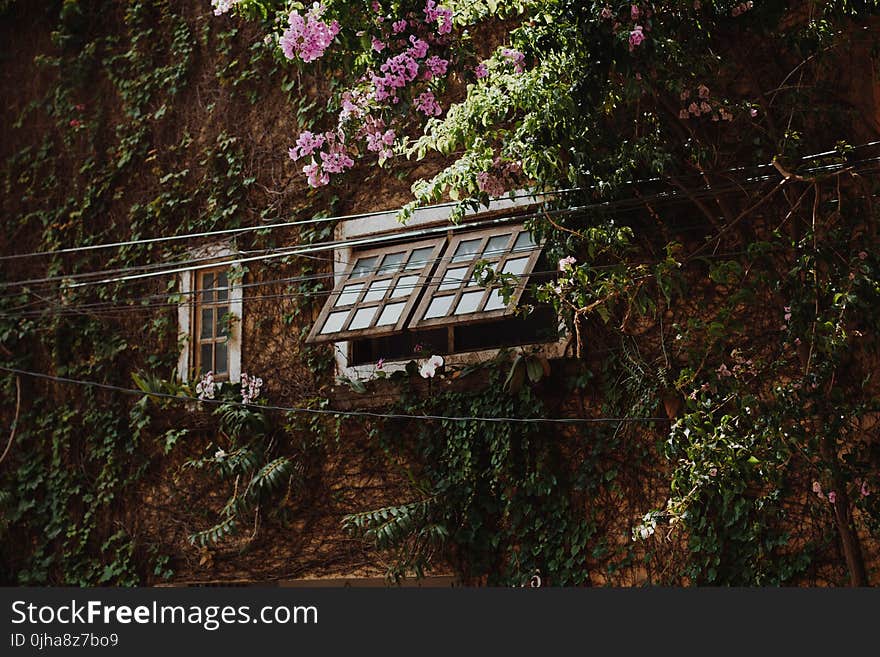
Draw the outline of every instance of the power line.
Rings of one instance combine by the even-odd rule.
[[[0,366],[0,371],[4,371],[17,375],[63,383],[109,390],[131,395],[162,398],[182,402],[199,402],[216,406],[225,405],[261,411],[268,410],[340,417],[362,417],[382,419],[427,420],[462,422],[475,422],[537,424],[587,424],[641,422],[649,422],[669,421],[669,417],[623,417],[577,418],[573,417],[553,418],[524,418],[504,417],[450,416],[422,414],[384,413],[358,410],[350,411],[327,409],[316,409],[305,407],[289,407],[273,405],[261,405],[212,399],[202,400],[196,397],[157,392],[145,392],[141,390],[96,382],[53,375]]]
[[[712,196],[727,191],[743,190],[743,186],[739,184],[723,188],[707,186],[689,195],[678,193],[659,193],[653,197],[631,198],[563,209],[547,210],[527,215],[519,215],[481,222],[447,225],[404,232],[399,232],[357,240],[321,242],[305,247],[285,249],[267,249],[245,252],[263,254],[244,258],[237,255],[225,260],[214,259],[211,263],[203,264],[205,257],[171,263],[155,263],[111,270],[67,275],[61,275],[22,281],[0,282],[0,288],[29,284],[60,282],[81,278],[133,271],[140,273],[93,281],[84,281],[67,286],[72,288],[142,280],[148,278],[212,268],[225,264],[231,265],[289,257],[315,257],[311,254],[330,250],[343,245],[360,247],[449,231],[464,230],[486,225],[520,221],[546,216],[575,214],[592,210],[621,208],[632,209],[652,200],[669,198],[690,201],[696,198]],[[818,172],[844,168],[856,164],[880,161],[880,156],[855,162],[838,163],[808,169],[804,172]],[[753,178],[746,181],[754,184],[775,178],[771,175]],[[173,269],[162,269],[170,265]]]
[[[184,234],[72,247],[46,251],[38,251],[0,256],[0,261],[19,259],[29,257],[39,257],[139,245],[227,235],[232,235],[331,222],[345,221],[398,213],[401,209],[395,208],[387,210],[330,217],[318,217],[310,219],[261,225]],[[587,191],[579,187],[541,192],[530,192],[499,197],[497,200],[544,197]],[[772,162],[748,167],[735,167],[706,173],[706,175],[722,175],[726,173],[739,173],[759,170],[772,167]],[[802,156],[800,162],[840,154],[838,150],[828,150],[818,153]],[[631,181],[627,184],[632,185],[668,181],[672,179],[668,175]],[[426,210],[456,206],[458,202],[447,202],[419,208]],[[852,150],[880,145],[880,139],[853,146]],[[704,174],[689,174],[701,178]]]
[[[149,295],[112,301],[77,304],[50,303],[46,307],[35,309],[28,309],[17,312],[9,311],[0,313],[0,317],[39,317],[51,313],[52,317],[83,315],[95,316],[143,310],[156,310],[164,308],[197,307],[198,301],[191,299],[194,295],[221,290],[226,290],[230,288],[208,288],[200,290]],[[334,288],[307,293],[303,292],[292,292],[273,294],[243,295],[241,302],[265,301],[270,299],[319,298],[332,296],[338,290]],[[329,273],[302,277],[295,277],[242,284],[235,287],[258,287],[272,284],[329,278],[333,278],[336,274]],[[652,261],[620,262],[619,264],[595,265],[593,269],[609,269],[623,265],[632,266],[647,266],[660,264],[663,260]],[[739,251],[710,254],[700,257],[707,259],[719,259],[733,257],[749,253],[744,251]],[[394,287],[398,289],[416,290],[430,287],[435,281],[430,279],[425,282]],[[527,274],[509,274],[517,278],[527,278],[555,273],[557,270],[537,270]],[[163,301],[155,303],[138,303],[155,299],[164,299],[178,296],[191,297],[184,301]],[[393,279],[379,279],[379,282],[392,281]],[[519,251],[525,253],[534,249]],[[379,267],[367,271],[377,271]],[[437,258],[432,261],[438,261],[444,258]]]
[[[227,260],[207,257],[201,257],[169,263],[153,263],[106,270],[64,275],[58,275],[35,279],[0,282],[0,289],[18,285],[29,285],[67,281],[112,274],[190,265],[212,259],[214,263],[201,267],[187,267],[187,270],[210,268],[227,263],[231,264],[278,257],[297,256],[311,257],[307,254],[331,250],[341,245],[369,246],[373,244],[400,240],[424,234],[458,230],[466,230],[491,223],[522,221],[547,215],[552,216],[574,214],[591,210],[630,210],[640,206],[646,201],[684,200],[689,201],[693,198],[703,198],[716,194],[743,189],[740,184],[714,188],[707,186],[687,196],[677,192],[663,192],[640,198],[635,197],[580,206],[542,211],[525,215],[516,215],[481,223],[475,222],[464,224],[446,224],[435,228],[417,229],[357,240],[320,242],[301,248],[273,248],[239,253],[261,253],[270,255],[264,258],[255,257],[244,260],[236,256],[229,256]],[[68,286],[72,288],[147,278],[147,274],[97,281],[86,281]],[[166,273],[180,273],[179,268],[166,271],[158,271],[155,275],[160,276]],[[753,180],[760,182],[773,176]]]
[[[0,261],[6,260],[53,255],[60,255],[79,252],[172,241],[229,235],[235,235],[251,232],[267,231],[279,228],[285,228],[331,222],[347,221],[375,217],[383,215],[398,214],[400,208],[386,210],[330,217],[318,217],[310,219],[287,222],[273,223],[238,228],[142,239],[66,248],[48,251],[37,251],[26,253],[0,256]],[[502,197],[498,200],[514,199],[552,195],[559,195],[578,191],[579,188],[573,188],[539,193],[514,194]],[[423,211],[455,206],[458,202],[447,202],[423,207]]]

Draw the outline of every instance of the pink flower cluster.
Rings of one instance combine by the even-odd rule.
[[[329,184],[329,173],[339,173],[354,166],[354,161],[346,151],[343,133],[327,132],[322,135],[317,135],[305,130],[298,138],[295,146],[289,149],[288,153],[291,159],[295,161],[304,157],[318,155],[321,161],[319,165],[312,156],[310,163],[302,168],[310,186],[315,187]]]
[[[753,8],[753,4],[752,0],[748,0],[747,2],[743,2],[736,6],[731,10],[731,14],[733,17],[737,17],[747,12]]]
[[[432,92],[429,90],[420,94],[414,101],[414,107],[418,110],[422,112],[427,116],[438,116],[442,113],[442,109]]]
[[[369,69],[354,85],[341,94],[341,108],[336,129],[323,135],[304,130],[288,153],[293,160],[313,157],[303,170],[311,187],[329,184],[330,176],[353,166],[352,156],[365,150],[377,154],[380,164],[392,156],[396,135],[393,125],[386,125],[389,110],[405,98],[412,98],[412,107],[428,117],[440,116],[443,110],[433,91],[421,84],[449,74],[450,60],[430,52],[434,48],[447,46],[452,26],[452,11],[437,5],[436,0],[427,0],[424,11],[427,20],[421,22],[413,13],[397,20],[382,15],[382,5],[373,1],[372,8],[376,14],[372,22],[377,31],[372,35],[363,30],[359,36],[369,36],[371,52],[384,53],[375,68]],[[320,57],[338,32],[338,25],[335,20],[329,25],[321,20],[324,10],[319,4],[305,18],[291,15],[291,27],[282,39],[282,46],[290,58],[297,53],[305,62]]]
[[[500,197],[516,183],[518,177],[522,170],[520,164],[515,162],[502,162],[501,157],[496,157],[489,171],[481,172],[477,174],[476,180],[479,189],[491,197]]]
[[[477,79],[481,79],[488,76],[488,69],[485,63],[481,63],[474,68],[474,72]]]
[[[298,138],[295,146],[289,149],[289,155],[291,159],[295,161],[303,157],[310,156],[324,144],[325,140],[325,136],[320,134],[316,135],[307,130],[302,132]]]
[[[367,147],[369,151],[378,153],[380,160],[384,160],[393,156],[392,146],[396,136],[394,130],[385,130],[383,133],[384,122],[380,122],[382,123],[366,133]]]
[[[435,55],[430,57],[425,61],[426,73],[426,79],[432,79],[430,78],[446,75],[448,67],[449,61],[438,56]]]
[[[714,107],[709,101],[711,91],[706,85],[702,84],[697,89],[697,97],[686,108],[682,108],[679,113],[679,118],[683,120],[704,115],[711,115],[711,120],[715,122],[720,120],[729,121],[733,120],[733,114],[723,107]],[[686,89],[680,93],[680,98],[683,103],[691,98],[691,91]]]
[[[512,61],[514,66],[514,71],[517,73],[522,73],[525,69],[525,55],[521,52],[514,49],[504,48],[500,51],[502,56]]]
[[[438,34],[442,35],[450,33],[452,28],[452,11],[447,8],[441,6],[437,6],[435,0],[428,0],[425,7],[424,11],[427,23],[438,22]]]
[[[380,71],[385,75],[372,77],[372,82],[375,88],[374,95],[375,100],[381,102],[391,99],[396,102],[396,90],[404,87],[418,76],[419,64],[414,57],[409,51],[393,56],[380,66]]]
[[[341,29],[336,19],[329,24],[321,20],[326,8],[320,4],[316,3],[304,18],[296,9],[289,14],[289,26],[284,32],[279,42],[286,59],[294,59],[297,55],[306,63],[320,58]]]
[[[631,52],[642,43],[643,43],[646,38],[644,32],[644,28],[640,25],[635,25],[631,31],[629,37],[629,49]]]

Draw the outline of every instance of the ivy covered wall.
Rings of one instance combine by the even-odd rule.
[[[353,163],[325,184],[320,170],[292,162],[288,150],[307,131],[334,131],[350,75],[386,57],[367,37],[397,29],[365,22],[369,3],[328,2],[326,21],[339,19],[341,31],[326,55],[292,62],[278,50],[289,9],[283,2],[241,1],[241,15],[215,16],[209,3],[154,0],[0,2],[4,119],[1,123],[3,254],[52,253],[0,260],[0,353],[4,455],[0,463],[0,578],[18,584],[118,584],[453,572],[469,583],[523,585],[537,572],[550,585],[878,583],[877,310],[875,136],[874,20],[845,3],[596,3],[451,3],[449,30],[436,3],[383,2],[375,16],[408,17],[450,55],[448,85],[405,98],[394,154],[345,151]],[[330,263],[320,258],[279,258],[245,264],[243,370],[265,381],[255,404],[243,407],[241,386],[226,386],[212,403],[196,403],[196,382],[176,383],[178,279],[175,275],[98,284],[115,270],[142,274],[146,265],[187,260],[188,249],[212,240],[142,240],[399,207],[413,197],[479,199],[524,182],[576,191],[533,225],[559,275],[538,293],[568,323],[570,357],[550,362],[516,349],[478,366],[447,367],[424,379],[416,367],[373,382],[334,382],[331,352],[302,342],[326,293]],[[253,253],[330,239],[332,223],[238,233],[235,248]],[[401,417],[333,414],[364,408]],[[109,250],[83,247],[135,241]]]

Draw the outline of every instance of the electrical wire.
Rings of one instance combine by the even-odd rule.
[[[191,297],[208,292],[224,291],[231,288],[205,288],[183,292],[173,292],[99,302],[76,304],[56,302],[47,303],[46,307],[35,309],[12,309],[0,313],[0,317],[43,317],[51,312],[51,316],[97,315],[111,315],[115,313],[167,308],[194,307],[199,303]],[[242,295],[241,303],[273,299],[313,298],[318,299],[331,296],[339,291],[338,287],[310,292],[291,292],[260,295]],[[244,288],[261,287],[274,284],[315,281],[336,278],[334,272],[306,276],[277,279],[238,284],[233,287]],[[662,260],[651,260],[592,266],[595,269],[612,269],[621,265],[632,266],[648,266],[662,264]],[[745,254],[749,251],[735,251],[703,255],[700,259],[721,259]],[[432,277],[422,283],[415,283],[408,285],[397,285],[393,288],[413,290],[428,288],[435,283]],[[517,278],[526,278],[554,274],[558,270],[537,270],[527,274],[508,274]],[[427,260],[425,264],[434,263],[448,259],[449,255]],[[516,253],[523,254],[528,253],[543,247],[536,247],[529,249],[521,249]],[[168,297],[190,297],[182,301],[169,301]],[[363,270],[365,273],[380,271],[382,266]],[[377,279],[377,282],[393,281],[393,277],[388,279]],[[148,303],[152,300],[165,300],[154,303]]]
[[[243,258],[239,254],[227,260],[212,258],[210,263],[200,264],[209,258],[203,257],[172,263],[156,263],[100,272],[93,272],[0,283],[0,288],[15,285],[67,281],[74,277],[97,276],[128,271],[139,271],[137,274],[95,281],[86,281],[69,285],[70,288],[140,280],[153,277],[215,268],[224,264],[238,264],[294,256],[314,257],[314,253],[333,249],[342,245],[349,247],[374,245],[379,242],[398,241],[414,234],[411,232],[391,234],[359,240],[338,241],[319,243],[307,247],[288,249],[268,249],[244,252],[262,254]],[[492,224],[526,220],[554,214],[575,214],[606,205],[607,203],[556,210],[548,210],[525,216],[506,217],[478,223],[445,225],[416,231],[415,236],[472,228]],[[867,159],[856,163],[838,163],[809,169],[813,172],[844,168],[848,165],[878,161],[880,157]],[[621,200],[638,207],[653,199],[643,197]],[[725,192],[722,188],[706,186],[700,193],[710,196]],[[774,178],[774,176],[765,176],[755,180],[754,184]],[[692,201],[696,194],[692,193],[680,200]],[[660,193],[654,198],[663,198],[671,193]],[[734,190],[743,189],[741,184],[727,189]],[[164,269],[169,266],[177,268]],[[331,258],[316,258],[324,260]]]
[[[54,250],[2,255],[0,261],[33,257],[39,257],[146,244],[231,235],[332,222],[338,222],[399,213],[399,208],[386,210],[330,217],[318,217],[310,219],[276,223],[230,229],[175,235],[64,248]],[[498,200],[541,197],[583,192],[585,188],[576,187],[566,189],[541,192],[530,192],[499,197]],[[741,173],[747,171],[755,171],[772,167],[772,162],[748,167],[736,167],[705,173],[713,176],[728,173]],[[828,150],[818,153],[802,156],[800,162],[818,158],[841,154],[836,150]],[[631,181],[630,185],[668,181],[672,178],[662,176]],[[425,210],[436,209],[456,206],[458,202],[447,202],[419,208]],[[853,146],[851,151],[880,145],[880,139]],[[704,174],[689,174],[700,177]]]
[[[197,402],[213,405],[224,405],[261,411],[270,410],[291,413],[311,414],[338,417],[362,417],[382,419],[427,420],[458,422],[475,422],[537,424],[587,424],[641,422],[669,422],[669,417],[621,417],[577,418],[573,417],[547,418],[488,417],[474,416],[450,416],[427,414],[381,413],[369,411],[357,410],[352,411],[252,404],[212,399],[200,399],[196,397],[157,392],[146,392],[142,390],[91,381],[70,378],[12,368],[0,365],[0,370],[16,375],[62,383],[91,387],[143,397],[155,397],[189,403]]]
[[[741,184],[718,188],[707,186],[693,192],[690,197],[677,192],[662,192],[646,197],[636,197],[569,208],[542,211],[525,215],[516,215],[487,221],[462,224],[446,224],[434,228],[416,229],[356,240],[320,242],[303,247],[294,248],[286,247],[238,253],[250,253],[269,254],[264,257],[256,256],[244,259],[237,256],[230,256],[225,260],[204,256],[175,262],[155,263],[112,269],[31,279],[0,282],[0,289],[14,286],[75,281],[86,278],[135,272],[160,270],[164,267],[184,267],[188,270],[205,269],[224,264],[235,264],[279,257],[300,256],[308,257],[312,254],[332,250],[342,245],[352,245],[362,247],[447,231],[466,230],[489,224],[523,221],[540,217],[576,214],[593,210],[627,211],[639,207],[645,202],[672,200],[689,201],[693,198],[706,198],[718,193],[724,193],[743,189]],[[150,277],[147,273],[95,281],[86,281],[69,285],[71,288],[141,279]],[[167,273],[181,273],[180,269],[156,271],[153,275],[161,276]],[[189,267],[187,265],[196,265],[209,259],[213,260],[210,265]],[[773,177],[769,176],[755,180],[759,182]]]

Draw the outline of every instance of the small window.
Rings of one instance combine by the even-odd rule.
[[[194,319],[193,348],[195,359],[195,371],[198,376],[211,370],[218,381],[228,379],[230,370],[229,340],[231,315],[230,310],[230,293],[227,269],[212,270],[195,272],[196,282],[194,310]]]

